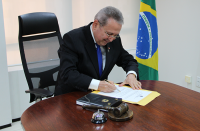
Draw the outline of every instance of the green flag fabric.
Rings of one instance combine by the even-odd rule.
[[[155,0],[141,0],[140,7],[139,19],[138,30],[137,38],[136,55],[136,60],[138,61],[139,65],[139,76],[140,80],[158,80],[158,33],[157,24],[156,7]]]

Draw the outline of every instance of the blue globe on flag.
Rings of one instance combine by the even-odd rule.
[[[138,33],[137,38],[136,56],[139,58],[144,59],[149,59],[153,56],[156,51],[158,47],[158,38],[157,21],[155,16],[154,16],[149,12],[140,12],[139,17]]]

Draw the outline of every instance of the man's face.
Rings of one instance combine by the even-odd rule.
[[[114,19],[110,18],[109,20],[108,18],[107,24],[103,26],[101,26],[101,22],[100,24],[98,20],[96,20],[94,21],[93,26],[93,31],[94,37],[98,45],[103,46],[107,45],[107,43],[112,42],[114,39],[115,41],[115,36],[117,36],[120,32],[122,25],[116,22]]]

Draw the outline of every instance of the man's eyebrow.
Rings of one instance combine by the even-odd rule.
[[[108,34],[112,35],[115,33],[108,32],[107,31]],[[118,35],[118,34],[114,34],[116,35]]]

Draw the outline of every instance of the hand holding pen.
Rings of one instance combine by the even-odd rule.
[[[109,93],[107,92],[112,92],[117,89],[114,83],[115,82],[109,81],[101,80],[103,81],[100,81],[98,88],[98,90],[104,92]]]
[[[106,79],[104,80],[109,83],[114,84],[114,82],[112,83]],[[116,89],[120,92],[121,92],[117,87]]]

